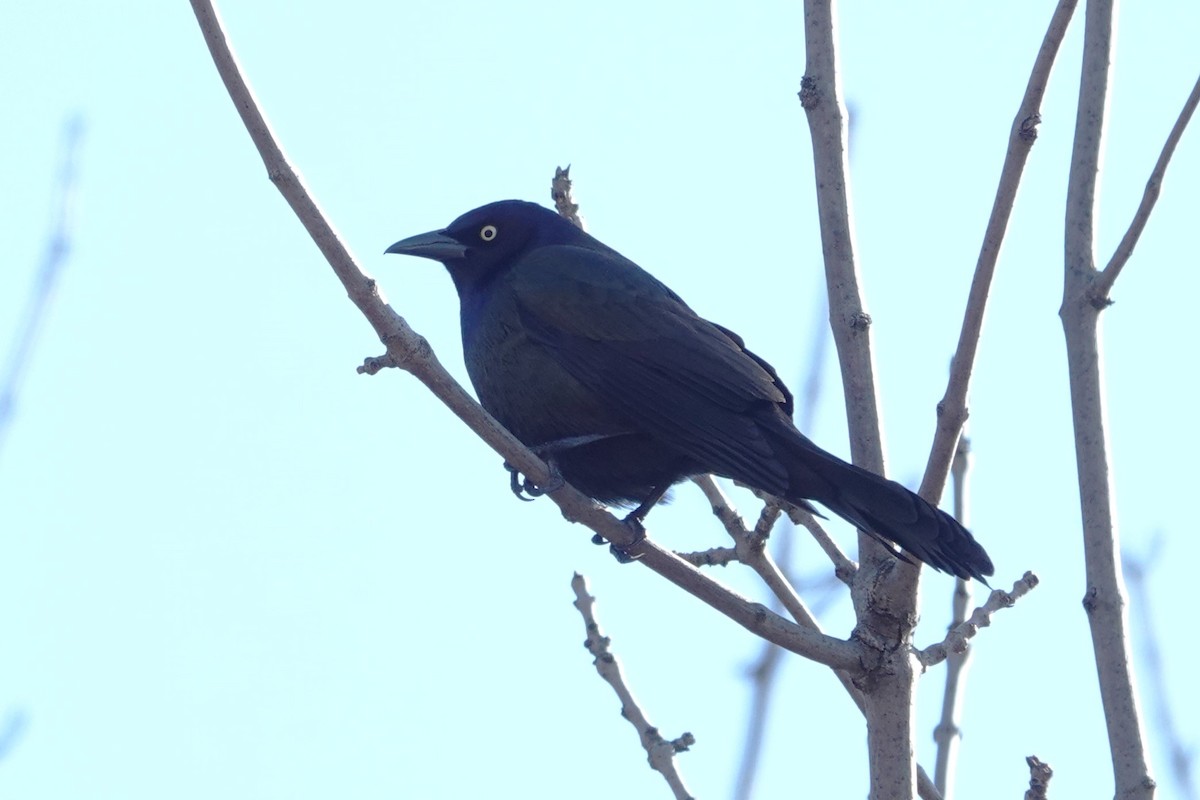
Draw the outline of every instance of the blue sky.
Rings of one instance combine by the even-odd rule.
[[[739,761],[748,692],[744,672],[759,648],[750,635],[637,566],[620,566],[546,502],[516,503],[496,456],[406,374],[356,375],[355,366],[382,349],[270,182],[214,71],[186,2],[19,6],[0,31],[5,111],[0,203],[10,255],[0,277],[0,343],[12,336],[44,243],[64,119],[85,119],[74,246],[0,457],[0,717],[25,721],[0,770],[3,797],[258,797],[667,796],[586,655],[568,581],[576,569],[590,578],[600,617],[650,718],[669,736],[688,729],[699,742],[679,763],[697,797],[727,796]],[[454,290],[438,265],[380,255],[395,239],[440,226],[480,203],[512,196],[546,202],[553,168],[569,163],[591,232],[665,280],[701,313],[735,330],[798,387],[822,292],[807,126],[795,96],[804,64],[799,4],[692,4],[685,13],[642,3],[230,3],[221,6],[230,36],[276,132],[332,221],[392,302],[463,380]],[[1043,585],[981,635],[970,675],[959,786],[965,795],[1019,796],[1031,753],[1055,767],[1054,792],[1068,798],[1112,793],[1082,597],[1084,586],[1061,324],[1063,202],[1080,52],[1081,15],[1064,45],[1000,265],[972,392],[973,528],[996,562],[999,587],[1034,569]],[[1011,122],[1052,5],[983,6],[936,2],[915,9],[851,2],[840,9],[844,88],[858,115],[853,167],[857,241],[875,338],[891,475],[918,481]],[[1162,542],[1150,592],[1172,703],[1187,743],[1196,743],[1200,696],[1186,672],[1192,655],[1186,594],[1199,553],[1192,514],[1194,328],[1187,308],[1200,289],[1193,241],[1200,153],[1194,129],[1181,144],[1156,211],[1105,315],[1106,377],[1122,541],[1136,554]],[[1106,260],[1125,229],[1162,143],[1196,76],[1200,6],[1128,3],[1121,11],[1102,190],[1099,255]],[[865,795],[863,723],[827,670],[792,658],[784,670],[757,797]],[[720,544],[723,535],[692,486],[651,517],[651,535],[683,550]],[[830,363],[812,437],[834,452],[848,452],[836,369]],[[920,645],[942,637],[953,582],[932,573],[924,579]],[[932,731],[944,673],[935,667],[921,683],[921,762],[933,768]],[[1149,718],[1162,799],[1176,797],[1154,717]],[[827,571],[818,549],[801,539],[795,569],[815,578]],[[822,617],[831,632],[850,630],[845,596]],[[717,576],[758,597],[759,589],[735,568]]]

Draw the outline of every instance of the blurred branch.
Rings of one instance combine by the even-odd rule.
[[[68,262],[75,222],[75,200],[78,177],[78,154],[84,130],[83,118],[75,114],[65,122],[54,202],[55,206],[53,220],[45,241],[45,249],[28,296],[21,322],[16,331],[0,383],[0,454],[13,419],[22,381],[44,322],[52,305],[58,280]]]
[[[937,407],[937,423],[924,477],[918,493],[935,505],[942,494],[957,441],[968,415],[967,397],[992,280],[1025,166],[1037,134],[1042,100],[1060,47],[1078,0],[1060,0],[1053,14],[1029,77],[1026,88],[1011,127],[1004,164],[969,292],[957,349],[953,357],[946,392]]]
[[[743,753],[736,778],[734,795],[737,800],[748,800],[753,794],[754,783],[757,776],[770,708],[783,661],[781,648],[764,641],[759,646],[759,655],[750,669],[751,695]],[[826,294],[817,290],[814,294],[820,310],[812,316],[812,330],[801,397],[796,401],[797,427],[802,431],[812,431],[823,388],[824,369],[828,351],[829,330]],[[850,563],[851,571],[836,570],[837,576],[849,585],[855,566],[845,557],[816,521],[812,514],[785,503],[793,527],[785,531],[776,549],[776,557],[785,575],[789,574],[795,535],[795,515],[803,514],[812,525],[811,532],[836,565]],[[817,600],[816,614],[836,596],[832,591],[825,591]],[[766,498],[760,525],[764,522],[766,510],[781,508],[773,498]],[[853,684],[843,683],[861,709],[861,694]],[[773,607],[777,607],[778,598],[773,598]]]
[[[651,725],[624,680],[619,663],[609,650],[610,639],[602,634],[594,615],[595,598],[588,593],[586,579],[576,572],[571,582],[576,598],[574,604],[584,619],[587,637],[584,645],[594,657],[594,665],[598,673],[613,689],[621,701],[621,713],[637,730],[642,746],[646,750],[651,768],[661,773],[678,800],[692,800],[676,768],[674,756],[678,753],[687,751],[695,742],[693,735],[686,732],[674,740],[665,740],[656,727]]]
[[[744,748],[735,783],[734,797],[738,800],[748,800],[754,796],[754,783],[757,776],[773,696],[784,662],[783,651],[772,643],[764,642],[759,645],[759,654],[747,671],[752,686]],[[824,580],[802,585],[789,577],[789,581],[811,598],[813,591],[817,593],[812,610],[815,617],[839,598],[841,585],[834,576],[825,573]],[[795,537],[793,530],[779,537],[780,545],[775,555],[781,564],[789,561]],[[851,684],[843,683],[861,709],[861,693]]]
[[[7,712],[0,730],[0,762],[4,759],[13,749],[20,740],[22,735],[26,729],[28,720],[25,712],[19,709]]]
[[[962,736],[960,723],[965,695],[965,684],[971,651],[969,647],[965,651],[949,653],[941,718],[934,730],[934,739],[937,745],[934,782],[945,800],[952,800],[954,794],[955,776]],[[953,481],[955,518],[965,527],[970,527],[969,482],[972,462],[969,439],[964,435],[959,439],[951,469]],[[972,601],[972,583],[956,578],[952,602],[951,630],[964,623]]]
[[[1119,539],[1116,521],[1101,362],[1099,316],[1104,305],[1093,302],[1093,288],[1100,275],[1095,264],[1097,187],[1105,125],[1109,76],[1112,63],[1114,0],[1092,0],[1087,4],[1078,106],[1066,201],[1063,302],[1060,311],[1065,337],[1083,533],[1086,582],[1084,605],[1088,618],[1108,736],[1116,800],[1148,800],[1155,794],[1138,700],[1127,625],[1126,599],[1119,555]]]
[[[1164,665],[1150,602],[1149,573],[1157,564],[1162,542],[1162,536],[1155,536],[1148,553],[1140,558],[1134,557],[1126,550],[1122,550],[1122,559],[1131,595],[1131,607],[1137,614],[1137,625],[1141,632],[1141,659],[1147,668],[1150,692],[1157,721],[1156,726],[1170,754],[1171,770],[1181,798],[1196,800],[1197,792],[1193,779],[1194,753],[1184,742],[1168,688]]]
[[[1147,182],[1142,199],[1131,223],[1108,264],[1092,285],[1091,296],[1092,303],[1104,305],[1110,302],[1108,296],[1115,281],[1131,255],[1157,201],[1166,170],[1175,149],[1200,101],[1200,78],[1199,76],[1170,133]]]

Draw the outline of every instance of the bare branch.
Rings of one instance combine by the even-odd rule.
[[[750,533],[744,520],[739,513],[729,502],[727,497],[717,484],[711,475],[701,475],[692,479],[693,483],[703,492],[709,503],[714,516],[722,523],[730,537],[736,541],[749,537]]]
[[[737,559],[753,569],[798,623],[813,630],[821,630],[819,625],[795,590],[787,580],[765,547],[766,537],[748,531],[739,513],[732,506],[720,488],[710,476],[702,476],[693,479],[708,498],[714,514],[720,519],[734,542]]]
[[[1200,101],[1200,78],[1199,76],[1169,135],[1146,185],[1142,199],[1130,225],[1108,264],[1092,285],[1090,295],[1093,304],[1108,305],[1112,286],[1131,255],[1157,201],[1170,159]]]
[[[556,167],[555,175],[552,181],[551,195],[558,213],[582,230],[586,230],[586,224],[579,210],[579,206],[574,200],[572,189],[572,182],[569,176],[570,164],[566,168]]]
[[[348,294],[387,347],[386,356],[367,360],[359,370],[369,374],[392,365],[409,371],[503,458],[536,484],[546,485],[552,477],[547,465],[488,414],[446,371],[425,339],[416,333],[385,301],[375,281],[361,269],[303,185],[303,181],[282,152],[239,69],[211,1],[190,0],[217,69],[274,182],[343,283]],[[717,583],[680,558],[652,543],[568,484],[548,493],[569,521],[585,525],[609,541],[625,549],[641,563],[760,636],[827,665],[848,669],[858,666],[858,644],[822,635],[797,625]]]
[[[977,634],[979,629],[990,625],[992,616],[997,610],[1014,606],[1017,601],[1038,586],[1039,580],[1033,572],[1027,571],[1022,578],[1015,582],[1011,591],[993,590],[984,605],[977,607],[968,620],[954,627],[943,641],[919,651],[916,656],[924,668],[934,665],[946,659],[952,653],[967,650],[969,640]]]
[[[738,561],[737,550],[731,547],[716,547],[705,550],[683,553],[676,553],[679,557],[696,567],[713,566],[725,566]]]
[[[710,476],[703,476],[694,480],[709,500],[715,514],[723,523],[736,544],[734,549],[737,558],[755,571],[798,623],[819,631],[819,623],[809,610],[769,553],[746,528],[742,518]],[[864,693],[854,684],[852,675],[848,670],[834,668],[834,673],[858,708],[865,713]],[[916,765],[917,793],[925,800],[941,800],[941,795],[922,767]],[[769,515],[771,507],[769,498],[760,521],[760,526]],[[744,775],[739,780],[739,786],[750,786],[749,781]],[[728,549],[718,549],[723,556],[729,553]],[[811,513],[803,512],[811,519]],[[787,504],[783,505],[788,508],[795,508]]]
[[[882,434],[870,336],[871,320],[862,290],[855,255],[850,203],[846,118],[838,68],[833,0],[804,0],[805,70],[799,97],[806,113],[812,144],[817,201],[832,331],[839,358],[853,463],[884,475]],[[858,621],[854,638],[864,646],[864,662],[872,672],[871,689],[864,694],[869,760],[871,797],[910,798],[916,793],[915,746],[913,740],[916,672],[904,646],[918,618],[916,607],[918,569],[895,564],[891,555],[862,530],[857,538],[861,568],[851,589]]]
[[[858,570],[858,565],[848,557],[822,526],[814,513],[754,488],[738,483],[749,490],[757,497],[767,503],[777,503],[793,524],[804,528],[810,532],[816,542],[830,559],[834,567],[835,575],[844,583],[851,586]]]
[[[919,494],[936,505],[945,484],[957,440],[968,415],[966,401],[992,280],[1027,159],[1036,138],[1042,100],[1060,47],[1078,0],[1060,0],[1053,14],[1012,124],[1004,163],[969,293],[957,349],[953,357],[946,391],[937,407],[937,425]]]
[[[594,614],[595,598],[588,593],[586,578],[575,572],[571,584],[576,596],[574,604],[583,617],[587,638],[584,645],[594,657],[594,665],[598,673],[614,690],[622,704],[621,713],[637,730],[642,746],[646,750],[650,767],[662,774],[677,800],[692,800],[676,767],[674,756],[678,753],[687,751],[696,739],[686,732],[676,739],[668,741],[662,737],[657,728],[651,725],[624,680],[619,663],[609,650],[610,641],[600,630]]]
[[[45,241],[45,248],[33,282],[0,379],[0,449],[1,453],[14,415],[22,381],[42,327],[52,303],[59,277],[66,266],[72,243],[77,175],[77,156],[84,129],[82,118],[76,116],[68,119],[65,125],[55,196],[54,218]]]
[[[1035,756],[1029,756],[1026,760],[1030,770],[1030,787],[1024,796],[1026,800],[1047,800],[1048,796],[1047,791],[1049,782],[1053,775],[1053,771],[1049,765],[1041,761]]]
[[[839,357],[845,393],[853,462],[881,474],[883,470],[882,449],[873,361],[869,343],[871,319],[865,307],[855,255],[849,196],[846,119],[837,67],[831,0],[809,0],[805,1],[806,69],[799,97],[806,112],[813,144],[815,178],[818,186],[818,211],[830,306],[831,324]]]
[[[813,513],[789,504],[786,510],[792,522],[808,530],[818,545],[831,561],[834,567],[834,573],[839,580],[848,585],[852,585],[859,568],[857,563],[850,559],[822,526]]]
[[[751,547],[765,547],[766,542],[770,535],[782,512],[782,502],[777,499],[764,504],[751,536]]]
[[[1086,9],[1083,56],[1077,116],[1068,183],[1065,229],[1063,302],[1060,311],[1065,335],[1084,545],[1086,584],[1084,603],[1092,639],[1114,775],[1114,796],[1120,800],[1149,800],[1155,791],[1146,751],[1146,740],[1137,697],[1119,552],[1119,540],[1115,512],[1099,336],[1099,307],[1091,301],[1092,286],[1099,275],[1095,265],[1095,223],[1096,191],[1105,125],[1109,76],[1112,61],[1114,0],[1091,0]]]

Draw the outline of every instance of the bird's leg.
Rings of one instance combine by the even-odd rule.
[[[510,473],[510,488],[513,493],[520,501],[531,502],[534,498],[525,496],[526,487],[529,481],[524,480],[519,470],[508,462],[506,460],[503,464],[504,468]]]
[[[630,552],[646,538],[646,530],[640,518],[635,517],[632,513],[624,518],[623,523],[632,530],[634,538],[630,544],[625,546],[619,546],[615,544],[610,544],[610,552],[617,562],[623,564],[631,563],[641,558],[640,554]]]
[[[658,487],[654,487],[651,492],[638,507],[628,514],[625,518],[625,523],[636,523],[640,528],[647,514],[664,496],[670,488],[670,483]],[[642,529],[644,534],[644,526]]]
[[[546,486],[538,486],[525,477],[512,465],[505,460],[503,467],[510,473],[510,488],[519,500],[528,501],[560,488],[566,483],[558,468],[555,456],[570,449],[624,434],[593,434],[568,437],[536,445],[529,446],[529,449],[545,461],[550,468],[551,478]]]
[[[631,554],[630,550],[646,538],[646,530],[644,524],[644,519],[654,505],[658,503],[670,488],[670,483],[659,487],[655,487],[643,502],[623,519],[624,524],[632,530],[635,539],[628,545],[623,547],[614,544],[610,544],[610,551],[619,563],[629,563],[636,560],[641,556]],[[597,533],[592,540],[595,544],[604,544],[606,540]]]
[[[535,448],[530,448],[537,454],[545,460],[552,476],[546,486],[538,486],[521,474],[516,467],[505,461],[503,466],[510,474],[510,487],[515,496],[520,500],[528,502],[547,493],[561,488],[565,483],[553,454],[544,455]]]

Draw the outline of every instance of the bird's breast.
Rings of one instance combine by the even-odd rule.
[[[570,437],[631,432],[631,425],[603,404],[563,367],[552,348],[534,340],[522,324],[515,303],[505,304],[501,295],[470,319],[463,318],[464,358],[470,378],[482,406],[527,445],[534,446]]]

